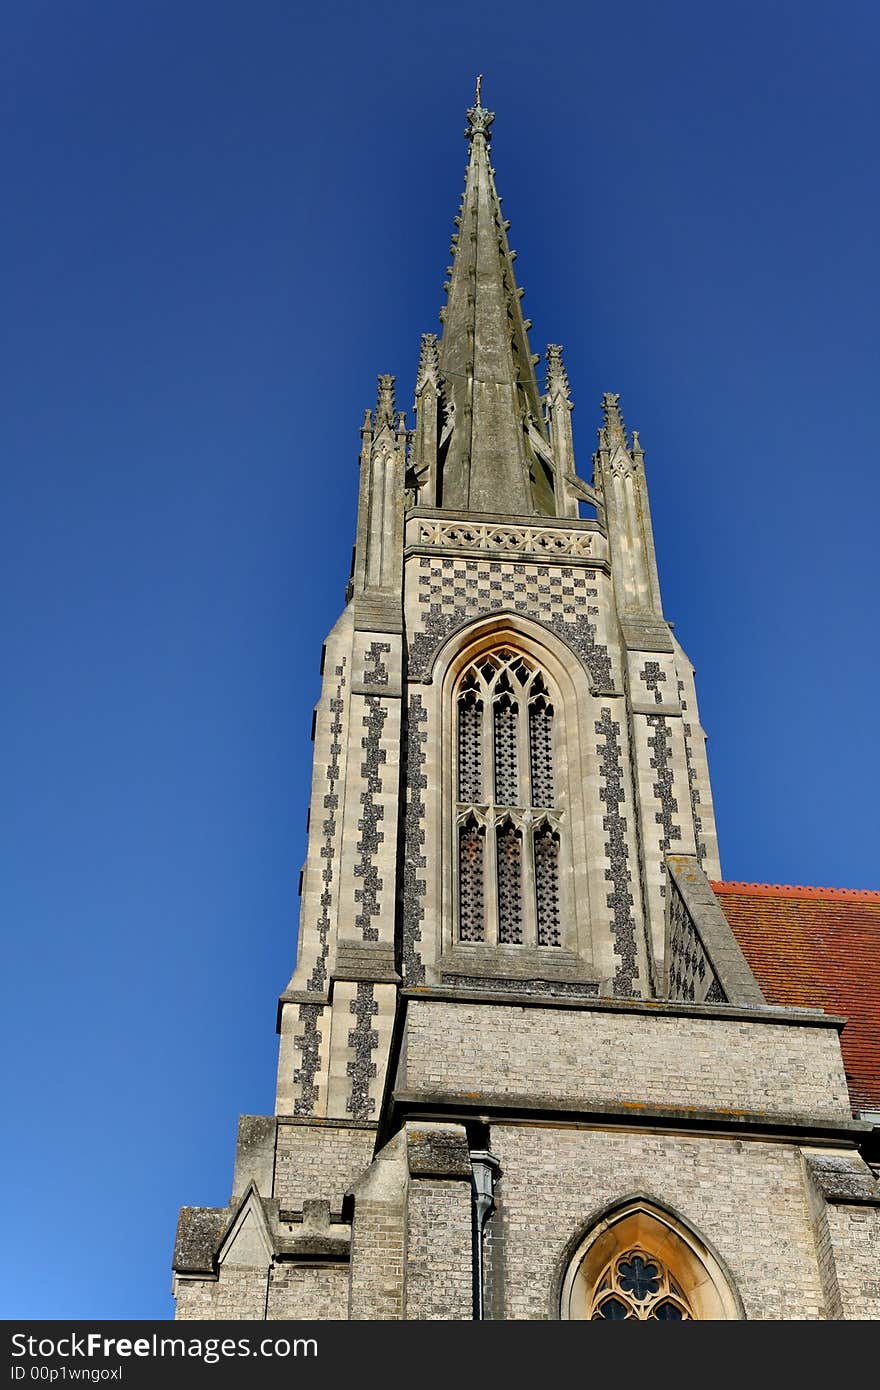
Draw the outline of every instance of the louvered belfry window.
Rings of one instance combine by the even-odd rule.
[[[479,656],[462,674],[456,688],[456,822],[458,941],[513,946],[559,947],[562,943],[560,896],[560,843],[561,821],[554,755],[554,704],[544,676],[532,658],[506,646]]]

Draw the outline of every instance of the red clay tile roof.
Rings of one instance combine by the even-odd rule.
[[[840,1038],[853,1109],[880,1109],[880,892],[732,882],[713,882],[712,886],[740,946],[769,1003],[815,1007],[846,1016],[849,1020]]]

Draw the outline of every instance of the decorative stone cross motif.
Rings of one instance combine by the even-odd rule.
[[[639,674],[649,690],[654,694],[655,703],[662,703],[663,697],[657,685],[667,680],[666,672],[662,671],[658,662],[646,661],[644,669]]]

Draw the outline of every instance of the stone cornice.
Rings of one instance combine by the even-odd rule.
[[[378,1141],[379,1145],[407,1119],[463,1122],[475,1118],[484,1122],[532,1125],[538,1122],[573,1128],[602,1128],[740,1138],[747,1134],[750,1138],[819,1146],[848,1145],[854,1149],[870,1132],[871,1126],[856,1120],[833,1123],[806,1115],[767,1115],[754,1111],[715,1111],[699,1108],[665,1107],[646,1104],[593,1106],[557,1099],[550,1102],[538,1096],[482,1093],[475,1095],[447,1091],[431,1093],[394,1090]]]

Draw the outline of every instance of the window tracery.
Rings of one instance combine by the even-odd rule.
[[[660,1259],[644,1250],[635,1248],[615,1257],[606,1267],[598,1281],[589,1314],[590,1320],[693,1320],[693,1313],[683,1292],[674,1281],[665,1265]]]
[[[559,946],[561,942],[561,924],[559,890],[559,835],[545,822],[534,834],[534,846],[537,916],[537,940],[539,946]]]
[[[474,817],[470,816],[459,828],[460,933],[462,940],[476,942],[483,941],[485,936],[483,887],[484,833]]]
[[[522,893],[522,835],[509,819],[496,829],[496,854],[498,885],[498,939],[500,943],[513,944],[523,944]]]
[[[473,803],[481,799],[482,773],[481,741],[482,703],[477,692],[476,682],[472,676],[462,684],[462,692],[459,699],[458,736],[458,798],[460,802]]]
[[[456,688],[456,813],[458,864],[458,939],[463,942],[557,947],[562,944],[560,893],[560,847],[563,822],[559,802],[554,755],[554,706],[550,689],[534,659],[506,645],[480,655],[463,671]]]

